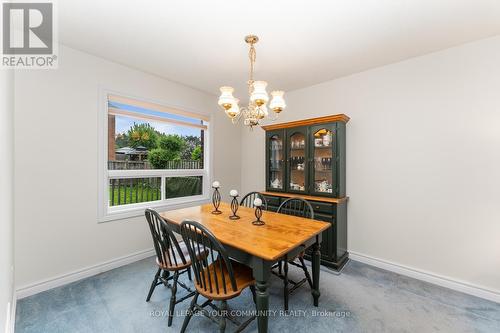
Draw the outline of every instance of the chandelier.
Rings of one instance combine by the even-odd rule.
[[[271,91],[272,98],[269,104],[269,108],[273,111],[273,116],[270,117],[267,104],[270,99],[266,91],[267,81],[254,81],[253,75],[256,58],[256,51],[254,45],[258,42],[259,38],[254,35],[245,36],[245,42],[250,45],[249,54],[250,65],[248,85],[249,97],[249,101],[248,106],[239,108],[239,100],[233,96],[234,88],[227,86],[220,87],[221,94],[217,103],[225,110],[225,112],[235,125],[243,117],[243,124],[252,128],[258,125],[261,120],[267,117],[272,120],[276,120],[279,113],[285,109],[286,105],[283,96],[285,91]]]

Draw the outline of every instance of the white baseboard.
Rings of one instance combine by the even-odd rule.
[[[376,258],[355,252],[349,251],[349,258],[355,261],[357,261],[402,275],[417,279],[464,293],[485,299],[495,302],[500,303],[500,291],[492,290],[462,281],[413,268]]]
[[[150,257],[154,255],[154,249],[142,251],[108,261],[82,269],[48,279],[19,288],[14,292],[14,296],[11,304],[9,317],[10,321],[11,332],[14,332],[16,300],[26,297],[54,288],[98,274],[119,267]],[[441,286],[495,302],[500,303],[500,292],[471,284],[466,282],[405,266],[351,251],[349,251],[349,259],[357,261],[399,274]]]
[[[150,257],[154,255],[154,250],[150,249],[138,252],[101,263],[85,268],[71,272],[58,276],[21,287],[16,289],[17,299],[20,299],[26,297],[82,279],[116,268]]]

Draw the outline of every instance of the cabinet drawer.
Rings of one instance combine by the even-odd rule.
[[[264,194],[264,198],[266,199],[268,206],[272,206],[279,207],[280,203],[280,199],[279,197],[269,196],[265,196]]]
[[[320,202],[312,201],[310,201],[310,203],[315,213],[333,214],[333,204]]]
[[[334,217],[331,215],[327,215],[319,213],[315,214],[315,215],[314,219],[320,221],[328,222],[333,223],[334,221]]]

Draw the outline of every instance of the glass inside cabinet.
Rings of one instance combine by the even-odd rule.
[[[284,158],[283,139],[280,135],[276,134],[269,137],[269,161],[268,184],[269,188],[279,190],[283,189],[284,179]]]
[[[307,161],[306,154],[306,132],[297,131],[299,132],[292,133],[289,137],[289,190],[293,191],[306,192],[306,162]]]
[[[326,126],[324,127],[315,127],[312,132],[313,136],[313,140],[312,144],[313,150],[313,168],[312,172],[313,178],[313,189],[315,193],[329,194],[333,193],[334,175],[335,174],[333,169],[335,159],[334,152],[334,130],[330,127]]]

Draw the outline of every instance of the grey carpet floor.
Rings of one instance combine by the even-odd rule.
[[[322,269],[320,307],[314,308],[309,288],[305,285],[290,297],[290,312],[287,316],[282,313],[282,282],[273,276],[270,288],[270,310],[277,310],[269,320],[269,332],[433,332],[500,332],[500,304],[488,301],[372,267],[352,260],[339,276],[326,269]],[[150,303],[144,301],[156,268],[153,257],[17,301],[16,328],[17,333],[128,332],[179,332],[183,321],[182,317],[189,304],[189,299],[178,304],[172,327],[168,328],[166,312],[171,290],[163,286],[157,286]],[[218,332],[218,326],[203,316],[194,316],[189,324],[188,332]],[[229,309],[237,311],[251,311],[254,307],[251,294],[247,289],[239,298],[229,301]],[[299,278],[301,272],[292,265],[289,276]],[[257,332],[255,320],[244,332]],[[235,327],[229,323],[226,332],[232,332]],[[183,293],[183,289],[179,287],[179,296]]]

